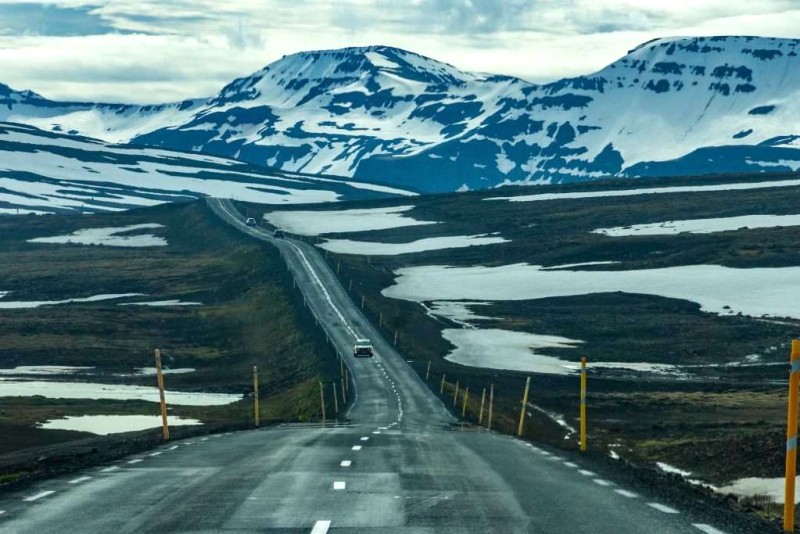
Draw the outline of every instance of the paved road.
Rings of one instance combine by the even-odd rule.
[[[503,435],[482,431],[458,431],[450,414],[403,360],[359,312],[313,246],[298,241],[272,240],[263,229],[246,227],[229,202],[213,200],[210,204],[219,215],[244,232],[278,246],[311,307],[338,348],[347,355],[356,336],[372,338],[377,349],[375,359],[346,359],[354,382],[355,401],[348,414],[353,424],[336,426],[296,425],[172,442],[154,451],[66,477],[48,480],[0,497],[0,532],[45,534],[58,532],[113,533],[172,532],[312,532],[519,533],[699,533],[734,532],[730,525],[716,526],[702,516],[674,509],[583,468],[578,457],[555,453]]]

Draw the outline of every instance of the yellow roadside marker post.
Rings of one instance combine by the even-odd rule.
[[[426,377],[425,375],[426,382],[429,378],[430,369],[431,365],[431,361],[429,361],[426,372]]]
[[[440,395],[444,394],[443,393],[445,381],[446,374],[443,374],[442,376],[440,388]]]
[[[482,393],[480,408],[479,413],[479,425],[483,424],[482,423],[484,409],[484,405],[486,394],[486,389],[484,386]]]
[[[527,377],[525,388],[521,404],[520,416],[517,433],[520,438],[523,432],[525,416],[530,384],[530,377]]]
[[[468,399],[469,391],[469,387],[466,387],[464,394],[464,396],[462,408],[462,419],[465,417]]]
[[[456,406],[459,389],[459,381],[457,381],[455,385],[453,400],[453,404],[454,408]]]
[[[580,451],[582,452],[586,451],[586,405],[587,383],[587,371],[586,367],[587,363],[587,358],[583,357],[581,361],[580,401]]]
[[[795,524],[795,493],[798,420],[798,388],[800,384],[800,340],[793,340],[790,360],[791,364],[789,387],[786,457],[785,466],[784,528],[784,532],[793,532]]]
[[[155,356],[157,376],[157,381],[159,390],[162,425],[163,441],[169,441],[169,430],[167,416],[167,408],[165,398],[164,383],[161,362],[161,353],[160,349],[155,349]]]
[[[253,366],[253,373],[254,395],[254,425],[257,429],[260,423],[259,408],[259,392],[258,375],[257,366]]]
[[[487,424],[487,430],[491,430],[491,426],[493,411],[493,393],[494,389],[493,384],[490,384],[490,393],[488,413]]]

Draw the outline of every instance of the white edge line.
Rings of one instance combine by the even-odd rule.
[[[26,502],[32,502],[37,500],[48,496],[55,493],[55,491],[53,490],[44,490],[46,491],[41,491],[41,492],[23,499]]]
[[[311,534],[327,534],[331,524],[331,520],[318,520],[314,525],[311,531]]]
[[[711,525],[697,523],[692,525],[694,527],[703,532],[707,534],[725,534],[724,532],[711,526]]]
[[[647,505],[663,513],[672,514],[677,514],[680,512],[675,509],[659,503],[654,503],[650,502],[652,503],[647,503]]]

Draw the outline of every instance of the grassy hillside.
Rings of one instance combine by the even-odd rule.
[[[404,215],[438,224],[345,234],[326,234],[323,238],[399,243],[440,236],[498,234],[508,243],[389,256],[327,255],[346,287],[350,287],[357,303],[364,297],[366,312],[377,321],[381,318],[389,340],[397,333],[398,345],[423,377],[431,361],[431,387],[438,393],[442,374],[446,374],[445,395],[452,401],[454,383],[470,386],[469,418],[477,418],[482,388],[496,384],[495,424],[509,432],[515,431],[525,374],[457,365],[443,359],[454,348],[440,335],[443,329],[461,328],[458,323],[431,315],[417,303],[382,296],[381,291],[393,285],[398,268],[429,265],[494,266],[522,263],[546,266],[601,261],[620,263],[587,267],[583,270],[634,270],[705,264],[742,268],[800,266],[800,227],[743,229],[718,233],[616,237],[591,232],[596,229],[677,220],[761,214],[797,215],[800,186],[789,187],[522,202],[494,201],[491,197],[745,182],[799,179],[799,174],[645,180],[612,180],[566,186],[524,187],[388,201],[319,208],[321,218],[325,210],[414,204]],[[663,461],[672,463],[711,483],[723,484],[741,476],[781,476],[783,457],[781,437],[785,423],[785,383],[790,338],[799,336],[800,320],[707,313],[695,302],[642,294],[613,292],[534,300],[492,301],[471,310],[487,318],[468,321],[475,327],[560,336],[584,341],[579,348],[547,348],[543,353],[577,363],[584,354],[591,361],[642,362],[693,367],[682,376],[590,368],[590,448],[605,455],[610,449],[633,461]],[[561,416],[571,427],[578,427],[578,376],[534,375],[527,435],[567,448],[576,447],[575,436],[554,420]],[[748,356],[758,354],[756,365],[740,365]]]
[[[136,375],[135,369],[154,366],[153,349],[161,348],[166,368],[194,368],[194,372],[164,375],[168,390],[252,394],[252,365],[260,368],[262,421],[309,420],[319,416],[318,380],[338,374],[338,366],[295,289],[277,250],[246,237],[217,220],[202,202],[188,204],[168,205],[110,215],[0,217],[0,291],[10,291],[3,301],[62,300],[104,294],[141,293],[142,297],[87,303],[72,303],[28,309],[0,309],[0,368],[43,365],[86,366],[94,368],[75,377],[59,376],[54,379],[153,386],[156,377]],[[89,436],[81,432],[36,429],[37,424],[56,417],[89,414],[158,414],[157,404],[143,401],[70,400],[35,397],[0,397],[0,453]],[[167,239],[168,247],[122,248],[86,245],[29,243],[27,239],[66,234],[79,229],[125,226],[155,222],[165,227],[147,231]],[[170,414],[201,419],[205,424],[251,425],[252,401],[247,398],[237,403],[223,406],[171,406]],[[201,302],[201,306],[120,306],[121,302],[174,300]]]

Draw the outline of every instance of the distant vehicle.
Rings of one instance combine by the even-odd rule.
[[[273,237],[276,238],[284,238],[285,236],[283,230],[279,229],[276,229],[273,233]]]
[[[354,357],[373,357],[373,347],[369,339],[357,339],[354,346]]]
[[[248,217],[245,222],[247,226],[254,227],[257,225],[257,222],[255,218],[249,217]]]

